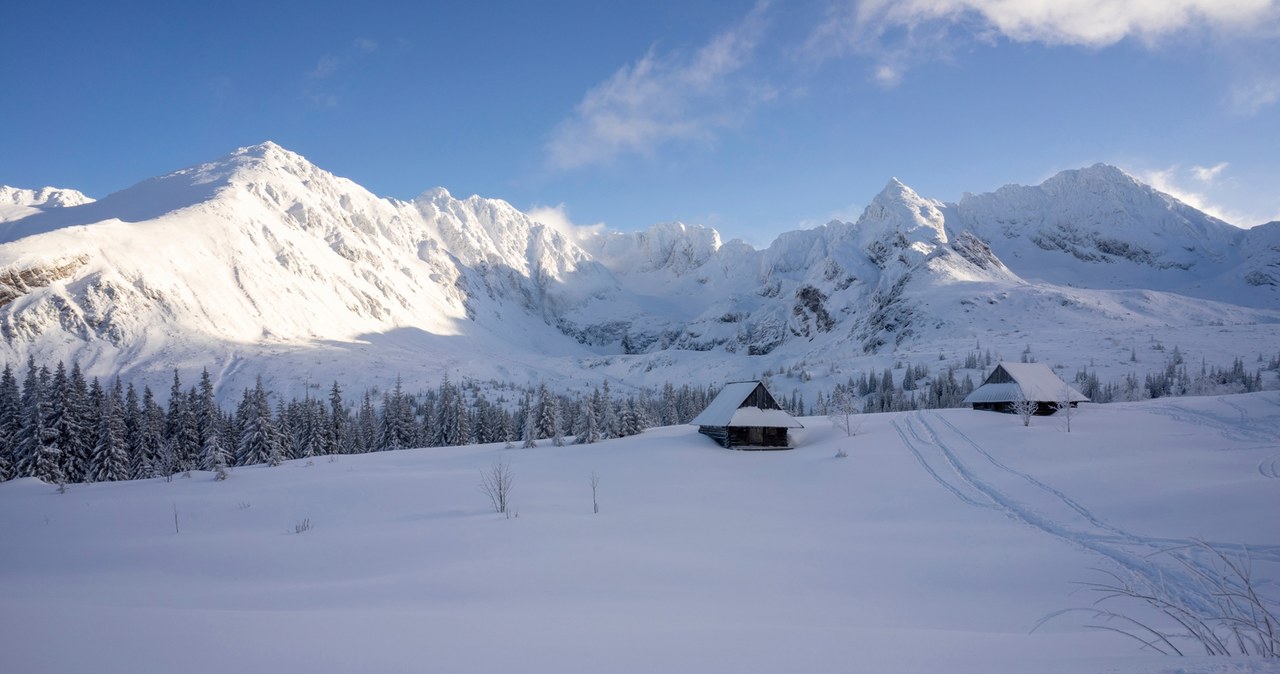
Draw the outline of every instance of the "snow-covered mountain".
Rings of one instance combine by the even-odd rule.
[[[0,189],[0,329],[3,359],[76,358],[94,374],[124,373],[157,381],[175,368],[192,373],[205,366],[232,392],[261,372],[283,389],[309,382],[385,383],[400,373],[412,384],[431,384],[444,372],[521,381],[553,376],[567,386],[608,376],[622,383],[646,384],[697,377],[718,381],[770,371],[842,371],[852,362],[957,350],[985,337],[1007,346],[1072,340],[1064,326],[1086,327],[1097,335],[1280,322],[1280,222],[1245,231],[1212,218],[1105,165],[1061,173],[1037,187],[1010,186],[949,205],[922,197],[893,179],[857,220],[786,233],[762,251],[703,227],[664,222],[641,232],[561,233],[498,199],[455,198],[440,188],[409,201],[380,198],[271,142],[156,178],[94,201],[74,191]]]

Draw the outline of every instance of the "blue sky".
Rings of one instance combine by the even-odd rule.
[[[0,61],[7,76],[0,104],[0,185],[73,187],[98,198],[149,177],[221,156],[238,147],[271,139],[383,196],[408,199],[431,187],[500,198],[545,217],[632,231],[667,219],[715,226],[726,236],[764,245],[782,231],[855,217],[893,175],[928,197],[950,200],[1010,183],[1035,184],[1057,171],[1106,161],[1240,226],[1280,218],[1280,0],[1021,0],[858,0],[591,2],[359,3],[28,3],[7,8],[0,29]]]

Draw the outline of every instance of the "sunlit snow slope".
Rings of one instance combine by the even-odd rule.
[[[1194,589],[1188,571],[1170,552],[1202,538],[1231,556],[1248,547],[1257,588],[1280,601],[1280,533],[1274,516],[1280,476],[1280,394],[1270,393],[1081,406],[1067,431],[1061,418],[1037,418],[1026,428],[1012,415],[959,410],[863,415],[858,435],[848,439],[822,418],[805,418],[793,452],[738,452],[721,449],[691,426],[662,428],[601,444],[503,450],[500,445],[421,449],[237,468],[224,483],[203,471],[183,479],[70,485],[67,494],[31,478],[0,483],[0,646],[7,672],[193,672],[262,671],[353,672],[868,672],[1204,674],[1276,671],[1257,659],[1160,656],[1125,637],[1092,628],[1089,614],[1064,614],[1032,632],[1042,617],[1095,600],[1076,583],[1107,579],[1097,570],[1156,580],[1179,593]],[[481,472],[500,460],[511,468],[513,519],[496,516],[478,487]],[[1107,605],[1166,630],[1177,626],[1137,605]],[[597,475],[599,514],[593,514],[591,475]],[[1211,558],[1192,555],[1191,564],[1210,566]]]
[[[718,382],[773,371],[823,373],[984,346],[1011,356],[1031,343],[1068,366],[1084,365],[1080,352],[1100,352],[1106,339],[1136,342],[1213,331],[1192,345],[1220,359],[1253,354],[1261,335],[1280,319],[1280,224],[1240,231],[1104,165],[1062,173],[1036,187],[1010,186],[951,205],[924,198],[894,179],[856,220],[786,233],[762,251],[699,226],[665,222],[640,232],[557,231],[497,199],[455,198],[438,188],[410,201],[380,198],[270,142],[142,183],[95,201],[71,190],[0,188],[0,350],[6,360],[76,358],[94,375],[122,374],[155,382],[166,381],[175,366],[189,378],[205,367],[232,393],[261,373],[276,390],[336,379],[358,385],[386,383],[400,373],[412,387],[433,384],[442,373],[522,382],[546,377],[566,386],[608,377],[626,386],[699,378]]]

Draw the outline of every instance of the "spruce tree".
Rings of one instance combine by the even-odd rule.
[[[597,424],[597,411],[595,406],[599,401],[599,391],[597,390],[593,396],[584,396],[579,404],[578,427],[575,431],[577,444],[590,444],[598,442],[600,438],[599,428]]]
[[[88,420],[83,400],[67,373],[64,363],[58,362],[55,368],[51,387],[45,391],[46,403],[49,407],[48,424],[56,436],[55,442],[62,451],[61,455],[63,476],[68,482],[92,481],[92,473],[89,468],[93,444],[86,442],[85,424]]]
[[[184,472],[197,468],[197,460],[199,449],[199,441],[195,418],[190,407],[188,394],[183,391],[178,370],[175,369],[168,404],[168,412],[166,416],[166,439],[173,451],[176,462],[175,471]]]
[[[125,443],[125,434],[123,410],[124,405],[120,381],[118,377],[112,390],[103,394],[97,411],[98,423],[98,440],[93,451],[88,478],[91,481],[116,481],[128,479],[129,475],[128,455]]]
[[[11,365],[6,362],[0,377],[0,480],[7,480],[17,476],[17,463],[16,442],[22,423],[21,393]]]
[[[144,385],[137,445],[133,453],[132,478],[137,479],[144,479],[159,476],[161,472],[160,454],[164,451],[166,442],[164,434],[165,426],[164,410],[155,402],[154,395],[150,387]]]
[[[599,429],[601,439],[607,439],[618,437],[619,433],[617,412],[614,405],[608,380],[606,379],[603,383],[599,401],[596,407],[597,420],[596,424]]]
[[[537,427],[538,409],[536,406],[528,406],[525,422],[523,426],[523,437],[522,448],[533,448],[537,446],[536,442],[538,435]]]
[[[332,444],[326,446],[325,454],[351,453],[352,438],[350,433],[351,423],[350,415],[344,404],[339,383],[335,380],[331,389],[329,398],[330,406],[329,418],[331,425]]]
[[[259,375],[253,392],[246,390],[241,406],[242,428],[239,443],[239,453],[242,465],[265,464],[273,466],[279,465],[283,460],[281,444],[274,423],[268,398]]]
[[[357,421],[358,427],[355,434],[358,453],[364,453],[376,451],[376,444],[378,423],[377,416],[374,406],[372,393],[366,390],[359,410],[357,414]]]
[[[51,484],[62,484],[66,480],[62,469],[62,453],[56,443],[58,433],[48,424],[51,411],[45,392],[50,383],[47,368],[40,371],[35,367],[34,359],[29,357],[27,378],[24,383],[22,398],[24,424],[18,438],[18,449],[19,461],[17,470],[19,475],[35,477]]]

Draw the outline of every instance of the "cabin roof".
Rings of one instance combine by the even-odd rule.
[[[1062,400],[1064,387],[1072,402],[1087,402],[1089,399],[1061,379],[1044,363],[1020,363],[1000,362],[984,383],[966,397],[962,404],[1010,402],[1017,399],[1020,391],[1029,400],[1041,402],[1056,402]],[[1001,369],[1013,382],[992,382]]]
[[[804,428],[791,415],[780,409],[764,409],[757,407],[742,407],[743,402],[759,387],[764,385],[759,381],[745,381],[726,384],[719,393],[700,414],[691,421],[691,425],[723,427],[762,427],[785,428]]]

